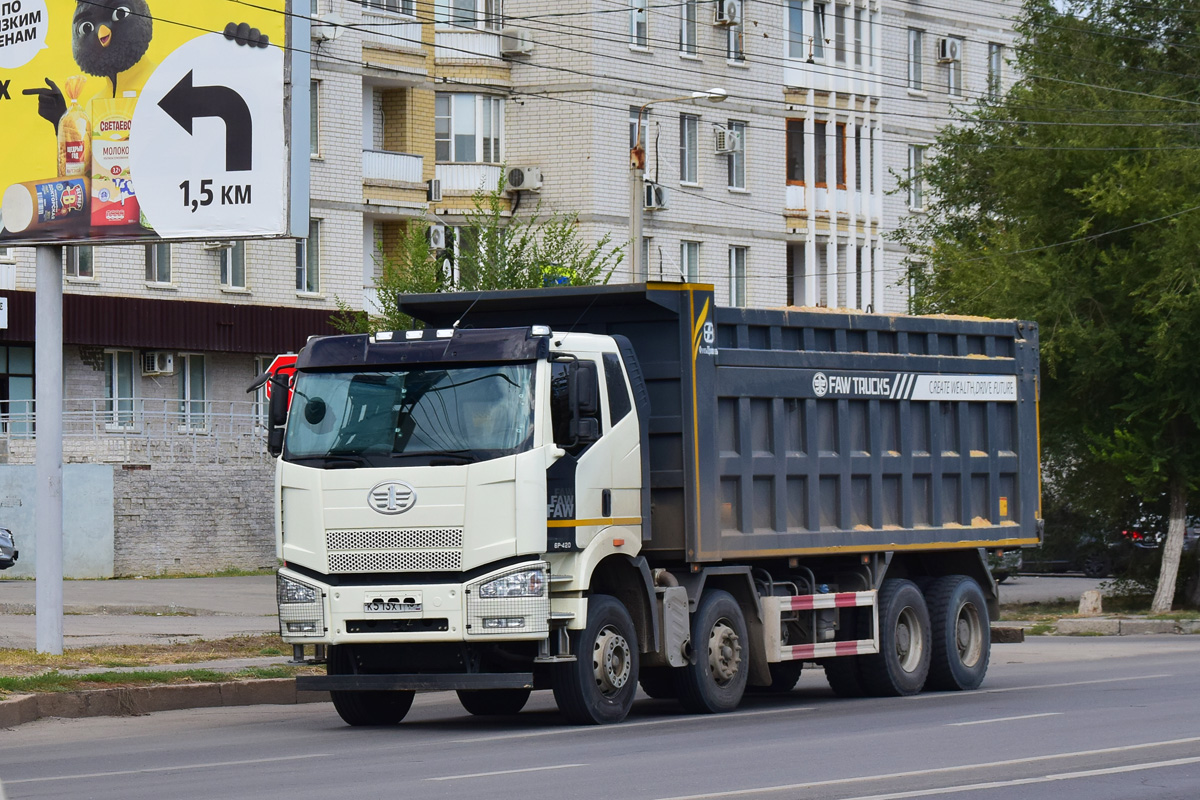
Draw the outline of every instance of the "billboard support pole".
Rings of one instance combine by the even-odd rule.
[[[36,250],[35,351],[36,377],[35,386],[36,486],[35,525],[36,529],[35,574],[36,650],[41,653],[61,654],[63,650],[63,500],[62,488],[63,426],[62,346],[63,334],[62,248],[57,246],[38,246]]]

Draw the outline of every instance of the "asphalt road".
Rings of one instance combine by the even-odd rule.
[[[784,697],[751,697],[737,713],[719,716],[684,716],[668,701],[639,700],[626,724],[585,729],[564,725],[547,693],[536,694],[522,715],[501,719],[468,718],[450,694],[420,695],[408,720],[394,728],[354,729],[344,726],[329,705],[209,709],[156,714],[145,717],[39,721],[0,733],[0,775],[10,800],[22,798],[275,798],[292,795],[370,798],[646,798],[801,798],[816,800],[872,800],[934,796],[980,800],[1044,798],[1059,800],[1195,800],[1200,791],[1200,636],[1092,638],[1038,637],[1024,644],[996,646],[985,688],[972,693],[932,693],[904,699],[839,700],[830,696],[819,669],[805,675],[796,691]]]
[[[1100,588],[1107,579],[1088,578],[1081,575],[1043,575],[1022,574],[1012,576],[999,586],[999,596],[1002,604],[1025,603],[1048,603],[1063,599],[1077,604],[1083,591]]]

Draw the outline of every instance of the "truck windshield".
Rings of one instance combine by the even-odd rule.
[[[534,364],[533,363],[456,367],[429,367],[368,372],[298,373],[285,442],[284,460],[332,468],[358,466],[384,467],[405,464],[429,465],[471,463],[522,452],[532,447],[534,403],[533,398]]]

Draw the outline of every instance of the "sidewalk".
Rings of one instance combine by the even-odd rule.
[[[278,632],[274,575],[239,577],[65,581],[63,585],[64,611],[64,648],[101,645],[162,644]],[[35,581],[0,579],[0,648],[32,649],[36,646]]]

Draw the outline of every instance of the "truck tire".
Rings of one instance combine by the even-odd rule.
[[[926,600],[930,611],[932,635],[931,664],[926,688],[938,690],[972,690],[978,688],[986,675],[990,656],[990,626],[986,601],[978,584],[972,578],[962,575],[953,575],[940,578],[931,585],[926,593]]]
[[[826,679],[830,687],[837,696],[845,698],[860,698],[865,696],[866,692],[860,675],[859,656],[843,656],[826,660],[824,664]]]
[[[771,680],[770,684],[759,686],[748,686],[746,692],[756,694],[785,694],[792,691],[802,675],[803,662],[798,660],[791,661],[772,663],[768,664]]]
[[[609,724],[623,721],[631,708],[638,684],[639,662],[637,633],[629,613],[616,598],[606,595],[593,595],[589,598],[587,625],[584,630],[570,635],[577,661],[555,665],[553,692],[560,711],[574,724]]]
[[[531,693],[530,689],[489,689],[485,690],[458,690],[457,695],[464,709],[472,715],[485,716],[499,716],[514,715],[520,712],[526,704]]]
[[[400,722],[410,710],[415,695],[415,691],[366,691],[340,690],[329,692],[335,709],[344,722],[352,726],[375,726],[394,725]],[[327,664],[327,675],[346,675],[361,674],[350,645],[330,646]]]
[[[905,696],[917,694],[922,690],[929,672],[931,659],[931,628],[928,610],[924,597],[918,587],[911,581],[903,579],[890,579],[884,581],[878,596],[879,610],[879,653],[859,657],[860,676],[866,693],[873,696]]]
[[[690,713],[724,713],[738,708],[747,684],[750,650],[746,623],[740,606],[731,594],[722,590],[714,590],[703,595],[691,624],[691,638],[694,650],[694,662],[677,670],[677,687],[680,704]]]
[[[678,695],[676,684],[675,669],[670,667],[644,667],[640,670],[639,681],[642,689],[646,695],[654,699],[676,699]]]

